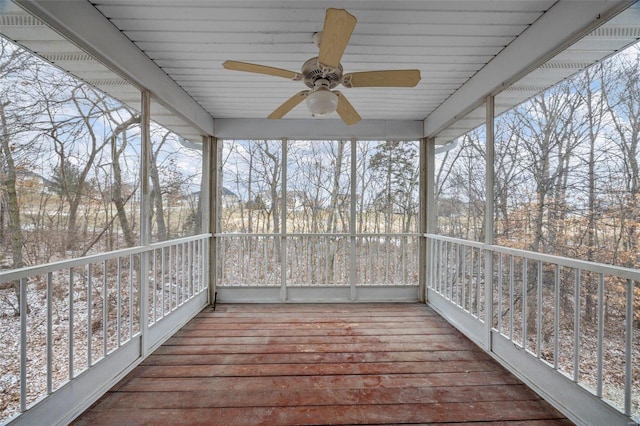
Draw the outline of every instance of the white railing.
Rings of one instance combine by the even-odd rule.
[[[419,234],[289,234],[285,235],[267,234],[216,234],[218,245],[218,259],[219,271],[217,287],[230,287],[253,286],[261,287],[280,286],[285,279],[287,286],[349,286],[352,281],[358,286],[371,286],[418,285]]]
[[[640,270],[631,269],[427,234],[428,271],[427,280],[429,302],[467,335],[482,346],[531,386],[540,392],[577,422],[587,424],[632,424],[640,418],[640,375],[633,365],[640,351],[640,341],[633,335],[639,323],[638,297],[633,295],[639,291]]]
[[[217,246],[217,278],[216,287],[221,301],[232,302],[260,301],[265,302],[288,301],[313,302],[332,301],[417,301],[419,297],[418,290],[419,251],[420,234],[320,234],[290,233],[286,234],[216,234]]]
[[[5,359],[2,364],[3,390],[8,402],[3,409],[1,421],[19,424],[66,423],[89,405],[197,312],[208,303],[208,248],[210,235],[207,234],[106,253],[0,273],[0,282],[19,285],[20,317],[5,317],[0,320],[4,330],[2,346]]]

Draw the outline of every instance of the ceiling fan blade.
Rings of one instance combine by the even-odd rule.
[[[397,70],[375,71],[358,72],[346,74],[343,77],[342,84],[346,87],[413,87],[417,85],[421,78],[420,71],[416,69],[410,69],[408,70]]]
[[[307,97],[310,92],[309,90],[304,90],[294,95],[286,101],[275,110],[267,117],[270,119],[281,119],[290,111],[300,103]]]
[[[357,22],[356,18],[345,10],[329,8],[327,9],[320,44],[318,62],[323,66],[334,68],[338,67],[342,56]]]
[[[341,92],[337,91],[333,91],[338,95],[338,99],[337,112],[341,118],[347,125],[351,125],[356,123],[362,119],[355,109]]]
[[[303,78],[299,73],[283,69],[263,65],[241,62],[228,60],[223,63],[224,69],[264,74],[274,76],[295,80],[299,80]]]

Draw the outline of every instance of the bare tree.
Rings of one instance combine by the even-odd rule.
[[[29,150],[28,138],[25,134],[39,111],[39,105],[24,95],[24,88],[28,83],[29,79],[38,75],[41,69],[39,62],[35,60],[26,52],[0,36],[0,96],[0,171],[2,196],[0,206],[0,238],[4,244],[8,236],[12,262],[11,267],[15,269],[25,266],[23,254],[24,238],[21,222],[21,211],[17,191],[18,171],[19,165],[16,161],[16,155]],[[16,303],[13,308],[16,315],[20,314],[20,283],[16,281],[9,284],[9,288],[13,287],[16,299]]]
[[[636,45],[630,48],[628,54],[615,57],[610,60],[614,65],[615,72],[609,85],[602,84],[606,90],[605,97],[607,107],[610,112],[613,125],[610,140],[618,147],[619,155],[617,159],[621,161],[623,169],[623,177],[625,198],[620,212],[624,218],[621,222],[621,243],[625,251],[632,254],[621,263],[626,266],[635,267],[640,263],[640,254],[638,248],[638,237],[640,225],[640,131],[640,46]]]

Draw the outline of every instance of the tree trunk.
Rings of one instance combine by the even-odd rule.
[[[122,192],[122,188],[123,184],[122,179],[122,174],[120,164],[120,157],[127,145],[127,138],[126,129],[122,133],[122,143],[119,148],[117,144],[118,138],[113,136],[112,141],[112,153],[113,175],[114,179],[113,186],[113,201],[116,207],[116,212],[127,246],[131,247],[136,245],[137,241],[129,222],[126,211],[126,202]]]
[[[157,150],[152,153],[151,163],[150,165],[149,174],[152,185],[152,191],[153,195],[152,199],[155,210],[155,215],[158,241],[163,241],[167,240],[167,229],[165,221],[165,216],[161,188],[159,173],[157,165],[157,159],[158,153],[163,144],[166,139],[166,134]]]
[[[11,244],[12,259],[13,263],[12,268],[15,269],[22,268],[24,264],[22,251],[24,242],[21,226],[20,211],[20,207],[16,187],[17,176],[15,163],[13,157],[10,144],[10,138],[7,127],[7,121],[5,111],[6,104],[0,104],[0,124],[2,125],[1,146],[4,162],[4,178],[2,182],[6,192],[6,198],[8,214],[8,226]],[[12,283],[16,296],[17,302],[16,314],[20,315],[20,282],[17,280]]]

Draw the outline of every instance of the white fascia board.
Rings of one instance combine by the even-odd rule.
[[[213,117],[205,110],[132,42],[100,13],[89,1],[83,0],[52,1],[16,0],[17,4],[40,19],[67,39],[139,88],[148,90],[155,99],[198,128],[205,134],[213,134]]]
[[[561,51],[635,2],[635,0],[611,1],[598,1],[560,0],[503,50],[424,120],[424,133],[426,137],[433,137],[452,123],[482,103],[488,95],[495,95]]]
[[[423,122],[416,120],[363,120],[353,125],[348,126],[338,119],[284,119],[280,120],[258,119],[228,119],[215,119],[215,136],[220,139],[240,139],[244,140],[261,139],[279,139],[284,138],[310,140],[326,140],[349,139],[353,138],[363,140],[417,140],[422,138]]]

